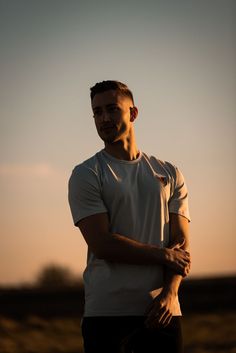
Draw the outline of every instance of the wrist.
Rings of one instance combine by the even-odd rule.
[[[163,290],[169,292],[173,295],[177,296],[181,281],[182,281],[182,276],[177,274],[170,270],[166,269],[165,274],[165,276]]]
[[[169,286],[164,285],[163,288],[162,294],[163,293],[165,295],[169,295],[175,297],[179,296],[178,295],[178,289],[177,287],[173,287],[168,285]]]

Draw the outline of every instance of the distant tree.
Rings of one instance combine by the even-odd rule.
[[[38,274],[36,280],[36,286],[46,288],[59,288],[63,287],[74,286],[78,284],[79,280],[70,269],[67,268],[67,267],[55,264],[49,264],[42,268]]]

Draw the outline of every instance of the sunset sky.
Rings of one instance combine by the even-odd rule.
[[[189,191],[191,219],[192,276],[200,276],[236,273],[235,205],[236,187],[235,138],[236,126],[236,0],[128,0],[124,1],[40,0],[36,1],[14,0],[0,0],[0,134],[0,191],[1,195],[0,212],[1,232],[0,237],[0,284],[9,284],[32,281],[43,266],[50,263],[66,266],[80,276],[86,263],[86,245],[78,229],[73,226],[67,198],[67,184],[73,167],[103,148],[103,143],[96,134],[90,105],[89,88],[97,82],[107,79],[117,79],[127,84],[133,92],[139,115],[135,125],[138,147],[148,154],[153,154],[160,159],[170,161],[181,169],[185,177]]]

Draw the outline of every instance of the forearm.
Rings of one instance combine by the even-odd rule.
[[[175,273],[175,272],[166,268],[165,273],[163,289],[163,293],[167,293],[177,296],[179,288],[183,278],[183,276]]]
[[[141,265],[164,265],[166,262],[167,253],[165,249],[159,247],[154,245],[143,243],[137,241],[128,237],[115,233],[108,235],[106,240],[101,248],[96,251],[95,255],[99,258],[109,261],[119,263],[123,263]]]
[[[188,261],[186,262],[183,273],[180,274],[176,271],[166,266],[164,270],[164,279],[163,288],[160,294],[155,297],[151,305],[147,311],[147,318],[145,322],[146,326],[150,328],[153,328],[162,326],[166,326],[170,323],[171,319],[175,312],[176,308],[176,300],[178,295],[178,291],[183,277],[187,275],[189,271],[190,265],[190,256]],[[170,249],[178,249],[182,251],[186,251],[187,254],[189,254],[188,220],[185,218],[177,214],[170,214],[170,240],[169,245]]]
[[[170,234],[170,243],[169,245],[171,248],[177,246],[181,249],[189,252],[190,248],[189,243],[189,226],[185,219],[176,215],[171,214],[170,217],[171,221]],[[184,275],[178,274],[167,267],[165,269],[164,285],[163,290],[167,292],[174,293],[172,294],[177,295],[182,279],[188,275],[190,267],[190,262]]]
[[[178,249],[161,248],[158,246],[137,241],[129,236],[126,236],[119,234],[109,232],[109,220],[107,214],[96,214],[81,220],[78,224],[79,229],[83,235],[85,240],[88,245],[90,250],[97,258],[112,262],[137,265],[163,265],[169,267],[177,273],[182,274],[184,272],[186,265],[189,261],[189,255],[184,250]]]
[[[155,245],[148,244],[139,242],[135,240],[119,234],[111,234],[105,238],[106,240],[104,241],[102,246],[94,254],[99,258],[110,262],[123,263],[137,265],[162,265],[171,269],[176,273],[182,274],[185,272],[186,264],[189,260],[188,255],[185,251],[179,249],[177,250],[165,248],[161,248]]]

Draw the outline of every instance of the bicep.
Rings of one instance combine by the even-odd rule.
[[[104,213],[100,213],[92,215],[89,216],[82,219],[76,224],[80,230],[87,244],[91,249],[94,254],[99,255],[106,243],[110,234],[109,231],[109,220],[108,215],[105,211]]]
[[[98,177],[91,169],[80,167],[74,170],[70,178],[68,188],[68,198],[71,211],[73,219],[75,225],[77,225],[79,221],[88,217],[92,215],[106,213],[107,209],[103,201],[101,190],[99,182]]]
[[[176,213],[170,213],[170,232],[171,244],[178,243],[178,242],[182,243],[184,241],[183,249],[187,250],[189,249],[189,220],[185,217]]]

